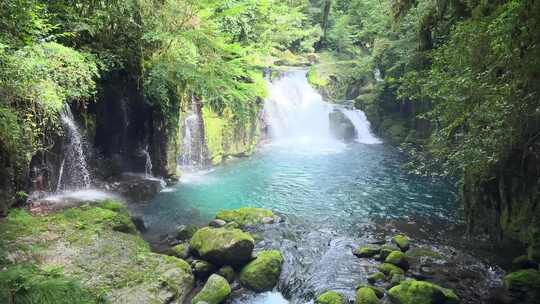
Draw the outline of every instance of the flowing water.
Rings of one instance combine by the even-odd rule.
[[[328,116],[335,106],[325,102],[307,83],[304,71],[292,71],[270,84],[270,95],[265,105],[265,120],[269,125],[272,139],[250,158],[231,162],[211,170],[184,175],[180,183],[162,193],[147,205],[144,211],[144,219],[149,227],[146,237],[155,242],[161,235],[172,232],[178,224],[207,224],[219,210],[251,206],[267,208],[279,213],[285,220],[280,223],[266,226],[254,232],[262,235],[264,241],[258,243],[256,248],[276,248],[283,252],[285,259],[283,271],[276,292],[259,295],[241,294],[234,298],[234,303],[306,303],[316,295],[328,289],[339,290],[352,299],[356,285],[366,282],[366,277],[376,269],[376,263],[367,259],[358,259],[351,254],[351,250],[361,244],[389,238],[396,231],[404,229],[419,244],[437,245],[436,250],[460,256],[464,268],[478,268],[479,277],[473,286],[481,289],[496,281],[496,274],[477,260],[448,246],[449,227],[460,226],[460,214],[454,190],[441,182],[409,175],[401,170],[402,159],[397,151],[372,135],[363,112],[350,110],[344,112],[356,128],[357,142],[346,144],[333,139],[329,130]]]

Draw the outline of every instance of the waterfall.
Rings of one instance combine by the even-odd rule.
[[[145,177],[152,177],[152,171],[153,167],[150,155],[148,151],[148,146],[147,146],[141,151],[142,155],[145,157]]]
[[[59,173],[57,187],[57,191],[71,189],[85,189],[90,187],[91,179],[87,164],[84,150],[85,146],[84,139],[77,125],[76,124],[69,106],[67,104],[60,110],[60,119],[65,132],[63,150],[63,157]]]
[[[287,71],[279,80],[269,83],[269,96],[265,102],[264,111],[264,119],[269,128],[271,138],[278,141],[287,140],[294,142],[336,143],[336,139],[330,129],[330,114],[335,110],[341,111],[350,122],[354,127],[356,141],[365,144],[381,143],[370,131],[370,125],[364,113],[360,110],[348,109],[324,101],[321,95],[309,85],[306,76],[306,71],[302,70]]]
[[[190,170],[204,167],[208,162],[208,156],[204,130],[204,123],[202,119],[202,114],[201,110],[202,104],[194,97],[192,101],[191,109],[186,116],[183,123],[183,131],[182,152],[179,158],[179,163],[182,168]]]

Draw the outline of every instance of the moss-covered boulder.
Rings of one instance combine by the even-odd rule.
[[[193,274],[198,278],[205,278],[209,276],[214,272],[216,271],[216,267],[212,264],[206,261],[202,260],[193,260],[191,264]]]
[[[356,248],[353,252],[354,255],[361,258],[369,258],[374,256],[380,253],[381,248],[377,246],[361,246],[363,247]]]
[[[274,216],[273,212],[269,210],[260,208],[250,207],[244,207],[234,210],[225,210],[221,211],[216,215],[216,219],[222,220],[226,222],[234,222],[242,226],[246,226],[253,225],[262,224],[266,218],[273,218]]]
[[[405,252],[405,251],[409,250],[410,246],[410,241],[408,237],[404,235],[400,234],[398,235],[397,235],[392,238],[392,242],[396,244],[401,250],[401,251]]]
[[[315,304],[346,304],[346,300],[344,296],[341,294],[337,292],[333,291],[326,291],[326,292],[318,296],[315,301]]]
[[[190,241],[190,249],[204,260],[207,260],[217,265],[228,265],[239,266],[244,264],[251,260],[251,256],[254,246],[254,240],[251,235],[238,229],[216,228],[205,227],[200,229],[195,233]]]
[[[400,248],[394,245],[384,244],[386,245],[381,246],[380,252],[379,255],[379,259],[382,261],[384,261],[389,254],[394,251],[398,251],[401,250]]]
[[[228,282],[231,283],[234,281],[236,274],[235,275],[235,270],[230,266],[224,266],[220,268],[217,273],[218,274],[227,279]]]
[[[174,235],[175,239],[177,239],[183,241],[189,240],[198,229],[196,226],[191,226],[193,225],[188,226],[184,225],[181,225],[176,228]]]
[[[284,260],[280,252],[276,250],[270,250],[266,251],[258,252],[257,258],[245,266],[240,273],[240,281],[242,285],[257,292],[267,291],[272,289],[276,284],[279,278]]]
[[[403,252],[399,251],[393,251],[386,257],[385,262],[386,263],[392,264],[406,270],[409,268],[409,264],[408,260],[406,256]]]
[[[431,283],[425,281],[405,280],[398,285],[390,289],[388,293],[393,303],[400,304],[455,304],[459,303],[459,299],[454,292],[449,289],[446,289]]]
[[[170,248],[169,253],[168,251],[169,255],[171,255],[182,259],[186,259],[189,255],[189,245],[186,243],[180,243]]]
[[[368,282],[372,284],[374,284],[385,279],[385,274],[379,271],[379,272],[374,273],[369,275],[367,278]]]
[[[192,299],[191,304],[197,304],[203,302],[209,304],[217,304],[221,303],[230,295],[231,291],[230,285],[226,279],[216,274],[212,274],[208,279],[201,291]]]
[[[356,294],[355,304],[379,304],[380,302],[375,292],[372,288],[366,287],[361,287],[357,289]]]
[[[384,263],[378,266],[379,271],[390,277],[395,274],[403,274],[405,273],[403,269],[395,265],[388,263]]]
[[[506,275],[503,280],[505,288],[511,293],[513,297],[520,301],[519,303],[538,303],[540,296],[540,270],[532,269],[519,270],[521,271],[512,272]]]

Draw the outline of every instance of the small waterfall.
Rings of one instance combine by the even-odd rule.
[[[365,113],[359,110],[340,109],[344,114],[351,122],[354,126],[356,131],[356,141],[361,143],[368,144],[377,144],[382,142],[372,134],[370,130],[370,124],[366,117]]]
[[[356,141],[366,144],[381,143],[378,139],[374,137],[370,131],[370,125],[364,113],[360,110],[346,109],[341,106],[331,104],[323,100],[322,96],[309,85],[306,76],[306,70],[294,70],[285,73],[281,78],[276,81],[269,83],[269,96],[265,103],[264,113],[265,121],[268,125],[272,139],[279,141],[284,140],[290,140],[295,143],[302,142],[329,143],[333,145],[337,140],[330,129],[330,115],[335,110],[341,111],[354,126],[356,135]]]
[[[148,151],[148,146],[146,146],[145,149],[142,150],[141,153],[145,158],[145,177],[147,177],[148,178],[153,176],[152,171],[153,167],[150,155]]]
[[[208,156],[204,130],[204,123],[202,119],[201,106],[200,101],[193,97],[192,102],[192,109],[185,117],[183,125],[183,131],[182,152],[179,158],[179,162],[181,167],[188,170],[201,168],[207,165],[208,161]]]
[[[77,125],[76,124],[69,106],[66,104],[60,112],[60,117],[64,130],[63,158],[59,172],[57,187],[57,191],[72,189],[85,189],[90,187],[91,179],[86,160],[85,151],[84,153],[85,144],[84,139]]]

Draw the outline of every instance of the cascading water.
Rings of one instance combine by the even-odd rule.
[[[152,163],[150,155],[148,151],[148,146],[146,146],[141,152],[142,154],[145,158],[145,177],[147,177],[148,178],[153,176],[152,173],[153,166]]]
[[[366,117],[365,113],[361,111],[357,110],[353,110],[342,108],[344,109],[340,109],[344,114],[351,122],[354,126],[356,131],[356,141],[361,143],[370,144],[375,144],[382,142],[374,136],[371,132],[370,128],[370,124]]]
[[[202,120],[201,105],[199,100],[194,97],[192,99],[191,109],[187,114],[184,120],[183,127],[182,153],[179,157],[179,161],[180,165],[184,170],[189,171],[200,169],[207,165],[208,161],[208,155],[204,131],[204,123]]]
[[[86,189],[90,187],[91,179],[86,160],[85,151],[85,144],[84,139],[78,127],[75,122],[74,118],[69,106],[65,105],[60,112],[60,117],[65,133],[65,140],[63,148],[63,158],[59,172],[59,176],[57,186],[57,191],[72,189]]]

